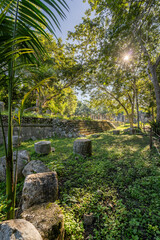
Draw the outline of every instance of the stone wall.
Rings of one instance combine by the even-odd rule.
[[[84,135],[87,135],[100,132],[103,132],[111,129],[114,128],[113,124],[108,121],[90,121],[70,120],[52,119],[48,119],[28,118],[26,117],[22,119],[22,123],[21,132],[22,141],[26,141],[30,139],[34,140],[39,139],[50,138],[55,136],[62,137],[76,137]],[[7,137],[7,117],[3,115],[3,120],[5,132],[5,133]],[[18,133],[18,127],[15,121],[14,122],[13,135],[17,135]],[[2,131],[1,126],[0,128],[0,144],[4,143],[3,142]]]

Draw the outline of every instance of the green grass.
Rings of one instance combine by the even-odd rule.
[[[22,143],[20,149],[25,149],[30,152],[32,160],[37,159],[41,160],[53,170],[57,170],[59,182],[59,204],[63,209],[65,220],[66,240],[81,240],[90,235],[90,239],[101,240],[130,240],[141,240],[145,239],[152,240],[160,240],[160,160],[155,150],[149,151],[149,140],[147,136],[135,135],[113,135],[109,132],[102,134],[97,138],[88,137],[92,140],[93,152],[93,156],[85,159],[72,153],[74,139],[59,138],[49,139],[57,151],[46,156],[40,156],[34,152],[34,142],[32,141]],[[83,219],[83,215],[92,212],[94,215],[94,221],[92,226],[84,226]],[[4,195],[4,184],[0,184],[1,195]],[[2,146],[0,146],[0,157],[4,155],[4,151]]]

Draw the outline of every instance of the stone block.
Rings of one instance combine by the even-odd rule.
[[[23,176],[22,172],[26,164],[30,161],[30,157],[28,152],[26,150],[22,150],[18,152],[17,165],[17,178],[19,179]],[[6,175],[6,158],[5,156],[1,158],[0,165],[0,181],[5,181]],[[13,169],[14,167],[14,172],[15,174],[16,162],[15,164],[16,158],[16,153],[17,155],[16,151],[14,152],[13,153],[13,160],[14,164]]]
[[[22,208],[23,210],[35,205],[42,203],[49,202],[54,202],[58,197],[58,184],[57,173],[55,172],[46,172],[44,173],[40,173],[28,175],[25,180],[22,193]]]
[[[76,139],[78,140],[74,141],[73,150],[74,153],[79,154],[84,157],[91,156],[92,154],[92,144],[91,140],[87,139]]]
[[[51,142],[49,141],[42,141],[38,142],[34,144],[35,150],[36,153],[41,154],[49,154],[51,151]]]
[[[21,142],[21,136],[18,137],[18,135],[14,135],[13,137],[12,135],[12,143],[14,148],[15,146],[15,148],[19,146],[20,146]],[[7,145],[8,143],[8,137],[7,139]]]
[[[23,219],[11,219],[13,220],[8,220],[1,223],[0,224],[0,240],[42,240],[42,238],[40,234],[36,228],[35,229],[34,225],[27,221]]]
[[[64,240],[64,218],[61,210],[57,204],[53,203],[42,203],[44,204],[36,205],[22,212],[21,217],[32,223],[34,225],[41,235],[43,239],[50,240]]]
[[[29,162],[24,168],[22,172],[24,176],[25,177],[32,174],[37,173],[50,172],[50,169],[47,167],[46,167],[44,163],[39,160],[33,160]]]

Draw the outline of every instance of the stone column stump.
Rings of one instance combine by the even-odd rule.
[[[91,156],[92,154],[92,144],[91,140],[87,139],[76,139],[78,140],[74,141],[73,150],[73,152],[80,155],[84,157]]]
[[[55,172],[43,172],[45,173],[40,173],[28,175],[25,179],[25,180],[22,192],[22,210],[28,209],[30,207],[37,204],[48,202],[53,202],[57,200],[58,198],[58,184],[57,173]]]
[[[51,152],[51,142],[49,141],[41,141],[39,142],[38,142],[34,144],[35,150],[36,153],[41,154],[45,154],[43,155],[48,154]]]
[[[64,240],[64,231],[65,233],[64,224],[64,217],[60,208],[57,204],[50,202],[48,203],[44,203],[37,205],[35,205],[26,210],[22,212],[21,217],[26,220],[32,223],[39,232],[43,239],[44,240]]]

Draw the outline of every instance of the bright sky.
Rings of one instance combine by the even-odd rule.
[[[81,21],[81,19],[84,15],[85,11],[89,8],[89,4],[87,3],[83,3],[83,0],[66,0],[67,4],[68,3],[70,10],[70,11],[66,13],[67,17],[64,21],[60,20],[61,28],[62,33],[57,30],[56,33],[57,37],[60,38],[58,37],[62,38],[63,41],[65,41],[67,37],[67,32],[70,31],[74,31],[74,26],[80,23]]]

